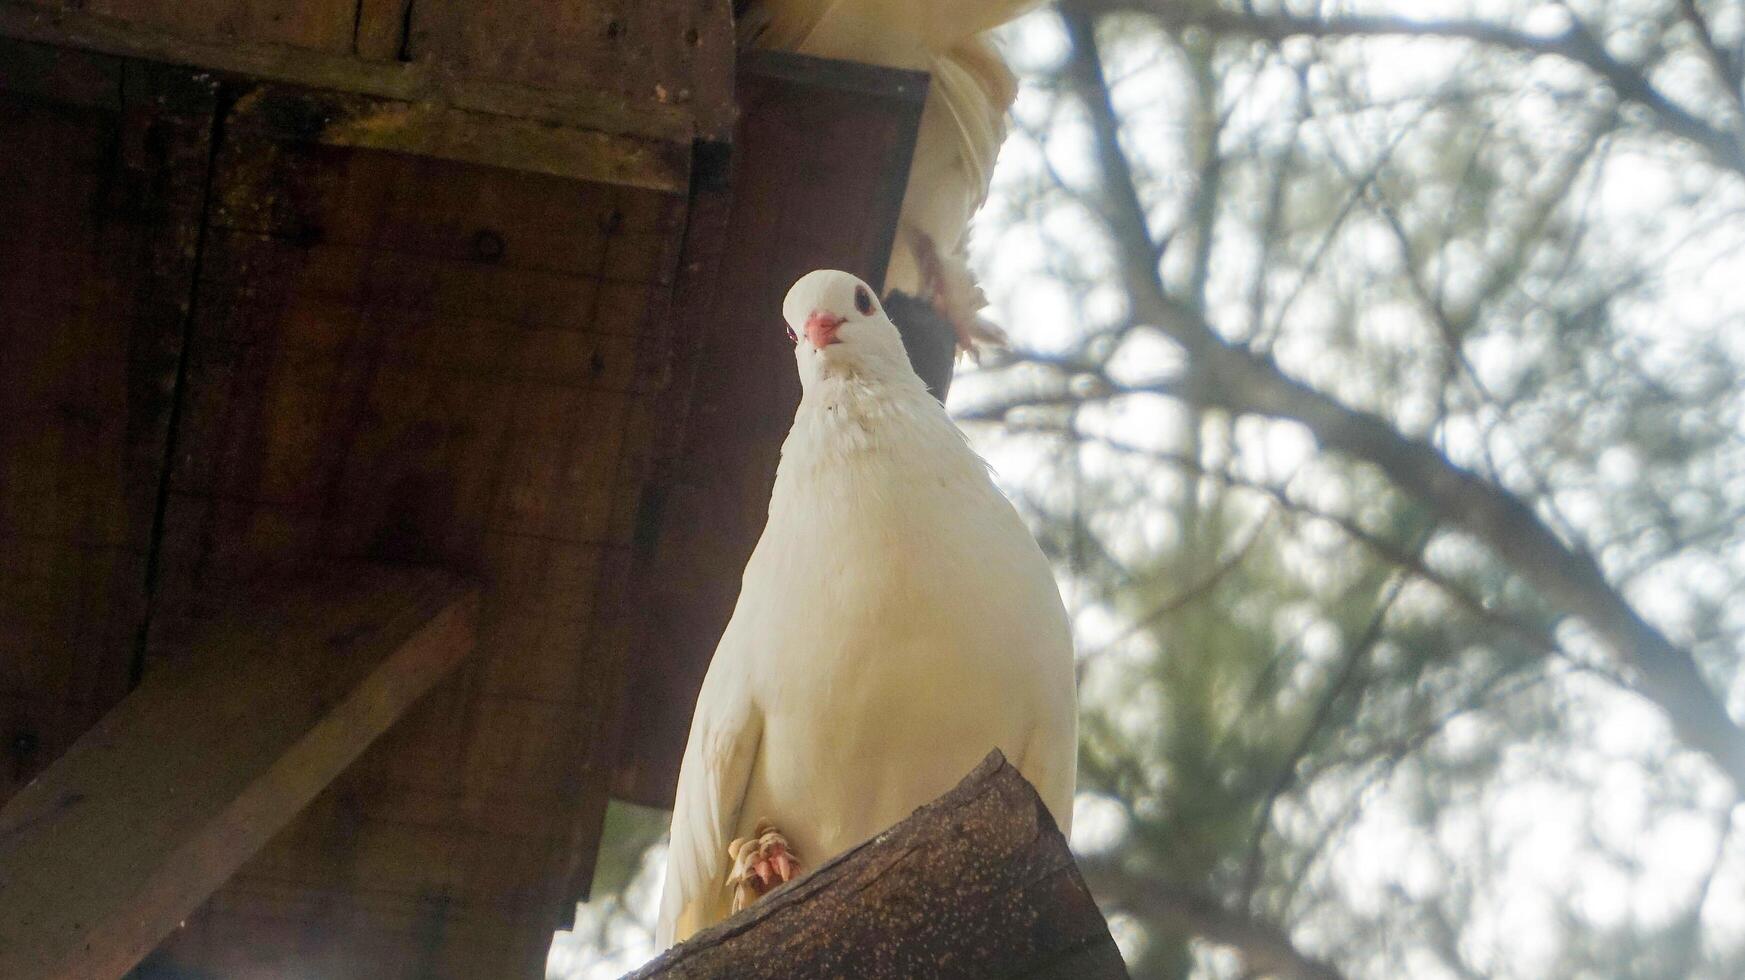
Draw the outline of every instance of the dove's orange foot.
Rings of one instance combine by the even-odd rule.
[[[748,906],[773,888],[796,877],[800,869],[800,863],[786,840],[768,818],[758,820],[751,837],[736,839],[727,846],[732,866],[726,885],[733,890],[732,911],[736,913]]]

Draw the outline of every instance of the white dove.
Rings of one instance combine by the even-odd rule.
[[[804,391],[777,470],[766,527],[745,569],[740,596],[702,686],[680,772],[658,933],[662,948],[726,917],[735,906],[794,875],[796,858],[814,866],[887,828],[951,787],[997,746],[1036,787],[1063,832],[1069,831],[1076,767],[1075,665],[1067,618],[1046,558],[977,455],[911,367],[897,330],[866,283],[842,271],[815,271],[794,284],[782,306]]]
[[[886,279],[886,288],[926,300],[954,327],[960,349],[974,350],[978,341],[1003,341],[1002,333],[978,314],[987,302],[969,267],[966,250],[969,222],[986,197],[996,157],[1006,134],[1006,113],[1016,96],[1017,82],[986,33],[1041,3],[1037,0],[752,0],[738,4],[740,43],[811,55],[928,72],[931,76]]]

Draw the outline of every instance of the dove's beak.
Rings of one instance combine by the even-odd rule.
[[[836,334],[845,321],[843,317],[824,312],[814,311],[805,322],[804,331],[809,342],[818,350],[840,341]]]

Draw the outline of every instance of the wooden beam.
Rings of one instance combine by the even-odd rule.
[[[0,810],[0,976],[13,980],[89,980],[121,976],[155,946],[474,646],[478,590],[438,571],[365,567],[335,573],[270,595],[241,595],[190,637],[186,654],[173,657]]]
[[[1,804],[129,693],[148,601],[148,569],[171,425],[209,179],[215,86],[187,71],[0,39],[0,256],[0,500],[0,732],[12,748],[0,770]]]
[[[432,104],[355,96],[331,98],[331,105],[345,104],[350,111],[338,112],[311,140],[318,143],[398,152],[568,178],[676,193],[688,190],[690,145],[614,134],[583,128],[556,126],[546,122],[456,109]]]
[[[382,150],[600,183],[678,193],[689,189],[690,144],[608,133],[581,127],[555,125],[546,121],[466,110],[425,101],[417,102],[252,81],[235,83],[239,95],[226,123],[269,127],[298,142]]]
[[[1054,821],[1029,783],[995,750],[955,788],[884,833],[762,899],[747,910],[663,954],[626,980],[704,980],[708,978],[807,978],[852,975],[865,980],[930,977],[1048,980],[1111,980],[1128,977],[1123,961]]]
[[[374,61],[349,55],[243,38],[193,37],[157,26],[93,14],[70,5],[53,10],[27,0],[0,0],[0,36],[119,56],[180,65],[327,90],[419,102],[651,140],[688,144],[702,123],[696,106],[676,100],[661,101],[651,87],[655,81],[688,87],[679,77],[651,79],[648,91],[632,97],[593,85],[550,89],[497,80],[459,77],[447,67],[426,62]],[[721,38],[710,38],[712,44],[731,43],[724,24]],[[704,93],[706,102],[720,99],[719,93]],[[623,71],[634,72],[640,65],[624,64]],[[712,104],[705,107],[710,114],[721,114]]]

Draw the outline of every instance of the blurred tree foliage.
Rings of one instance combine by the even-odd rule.
[[[1745,629],[1745,253],[1745,4],[1715,0],[1072,0],[1022,21],[1008,41],[1024,86],[975,246],[995,313],[1017,343],[959,379],[952,404],[1057,563],[1079,633],[1083,719],[1077,847],[1137,977],[1730,978],[1745,975],[1745,852],[1733,841],[1733,812],[1745,779],[1745,684],[1739,653]]]

